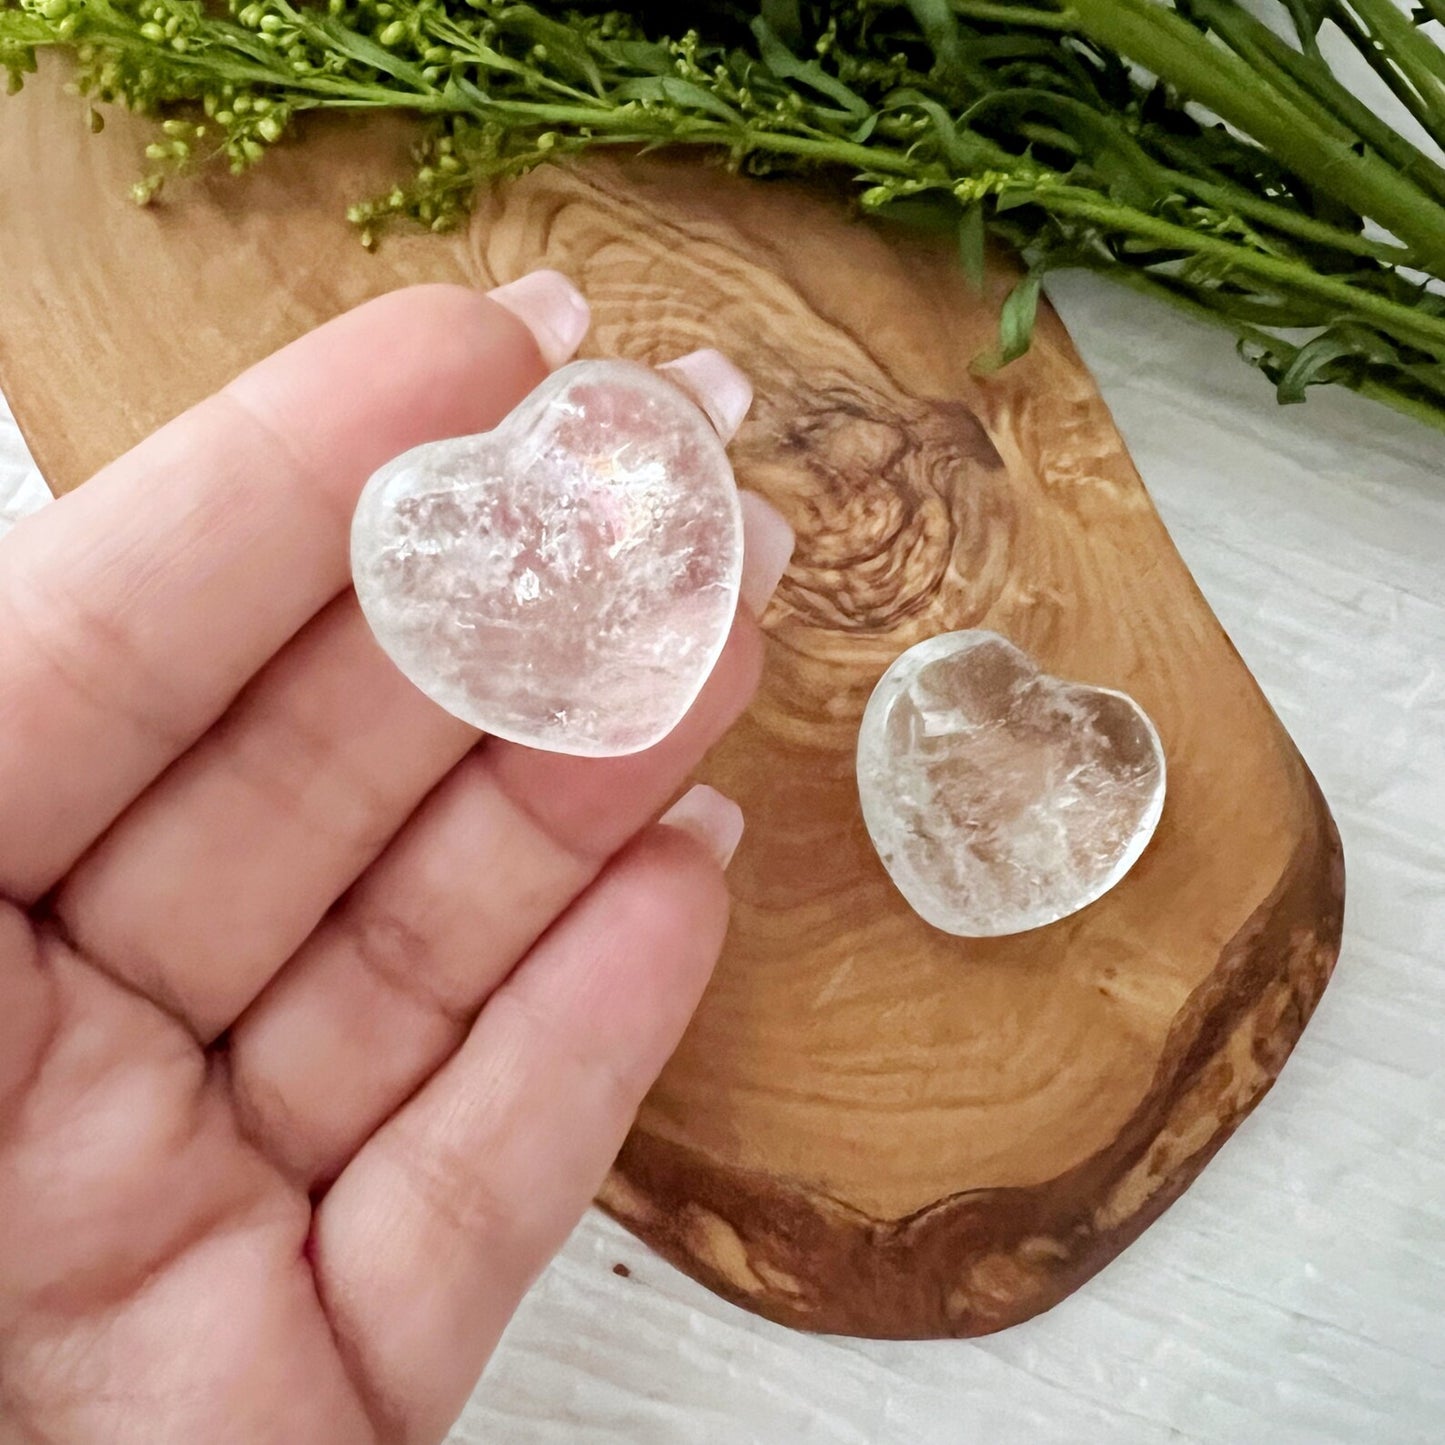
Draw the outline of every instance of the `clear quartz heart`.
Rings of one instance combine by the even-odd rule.
[[[352,573],[361,608],[381,645],[414,685],[449,711],[492,735],[556,752],[607,757],[640,751],[665,737],[693,704],[722,650],[736,610],[742,563],[742,528],[737,489],[723,443],[703,413],[676,385],[642,365],[611,360],[574,362],[553,375],[490,433],[425,444],[392,460],[370,479],[356,508],[351,537]]]
[[[1133,699],[1118,691],[1063,681],[1040,671],[1024,652],[993,632],[977,630],[946,633],[910,647],[885,672],[867,704],[860,731],[856,769],[863,815],[880,859],[913,909],[935,927],[963,937],[993,937],[1034,929],[1075,913],[1114,887],[1136,862],[1157,827],[1165,796],[1163,745],[1150,719]]]

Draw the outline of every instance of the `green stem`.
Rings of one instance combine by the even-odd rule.
[[[1086,219],[1112,231],[1150,240],[1198,256],[1212,259],[1268,282],[1292,294],[1310,297],[1341,308],[1345,314],[1371,318],[1388,334],[1445,360],[1445,322],[1337,278],[1323,275],[1300,263],[1275,257],[1231,241],[1205,235],[1077,187],[1039,185],[1028,198],[1050,213]],[[752,139],[761,148],[785,148],[771,144],[787,138],[759,135]],[[932,183],[934,189],[952,191],[952,179],[941,177]],[[885,169],[876,163],[883,157],[876,153],[870,157],[870,171]],[[819,160],[829,159],[825,147],[812,150]],[[895,173],[905,173],[906,163],[894,166]]]
[[[1295,51],[1259,20],[1241,9],[1235,0],[1193,0],[1196,9],[1209,22],[1211,29],[1245,61],[1279,84],[1325,128],[1343,127],[1344,134],[1363,143],[1439,203],[1445,203],[1445,168],[1410,143],[1337,79],[1327,65]]]
[[[982,0],[951,0],[950,8],[957,17],[972,21],[1067,33],[1077,31],[1077,19],[1068,9],[1058,11],[1004,4],[986,3]]]
[[[1217,329],[1226,328],[1239,339],[1257,346],[1281,366],[1287,368],[1299,351],[1299,347],[1247,324],[1234,322],[1185,294],[1147,274],[1111,265],[1087,266],[1087,268],[1121,286],[1165,303],[1182,313]],[[1332,384],[1341,385],[1439,431],[1445,431],[1445,398],[1436,403],[1417,396],[1378,377],[1367,375],[1357,379],[1342,378]]]
[[[1282,0],[1288,12],[1303,53],[1311,59],[1322,60],[1322,54],[1318,43],[1317,32],[1319,18],[1311,9],[1309,0]]]
[[[1238,187],[1211,183],[1184,172],[1162,168],[1160,174],[1172,184],[1222,210],[1232,212],[1286,234],[1391,265],[1412,266],[1416,261],[1408,249],[1387,241],[1377,241],[1318,220],[1284,206],[1259,199]]]
[[[1249,135],[1303,178],[1324,188],[1385,227],[1417,253],[1431,270],[1445,273],[1445,210],[1376,155],[1356,153],[1351,135],[1343,124],[1325,125],[1280,88],[1272,87],[1238,55],[1209,44],[1191,25],[1153,0],[1073,0],[1073,7],[1090,38],[1124,54]],[[1225,7],[1199,5],[1211,12]]]
[[[518,77],[530,84],[540,84],[566,99],[580,103],[595,102],[595,97],[540,70],[528,67],[480,43],[454,22],[446,11],[426,11],[425,30],[429,36],[450,46],[457,55],[467,58],[481,69]]]
[[[1367,376],[1357,381],[1345,380],[1343,384],[1350,389],[1367,398],[1381,403],[1404,415],[1445,432],[1445,409],[1401,391],[1371,377]]]
[[[1255,326],[1226,316],[1155,276],[1110,263],[1088,265],[1085,269],[1108,278],[1116,284],[1165,302],[1181,313],[1217,328],[1223,326],[1239,339],[1251,342],[1275,358],[1287,362],[1292,359],[1295,349],[1291,344]]]
[[[1390,0],[1343,0],[1344,4],[1353,10],[1370,34],[1375,37],[1422,93],[1426,94],[1431,81],[1436,85],[1432,99],[1440,100],[1439,87],[1445,80],[1445,54]]]
[[[1128,157],[1133,168],[1144,173],[1161,199],[1171,188],[1183,191],[1227,213],[1251,219],[1284,234],[1390,264],[1411,265],[1415,259],[1408,249],[1387,241],[1377,241],[1311,217],[1299,211],[1260,198],[1224,178],[1215,181],[1159,164],[1144,146],[1107,114],[1071,97],[1058,97],[1044,91],[1020,88],[986,97],[964,112],[963,119],[974,119],[991,104],[1035,97],[1043,109],[1066,109],[1095,132],[1092,152],[1072,132],[1031,122],[1018,123],[1019,134],[1097,163],[1098,153],[1108,147]]]
[[[1091,220],[1112,230],[1125,231],[1225,263],[1297,294],[1310,295],[1339,305],[1350,314],[1372,318],[1391,335],[1428,352],[1437,359],[1445,359],[1445,323],[1412,308],[1368,292],[1294,262],[1282,260],[1217,238],[1211,237],[1100,198],[1091,193],[1061,188],[1040,190],[1036,202],[1052,212]]]
[[[1428,99],[1425,89],[1405,73],[1398,61],[1378,46],[1369,30],[1343,5],[1336,5],[1331,16],[1337,26],[1400,102],[1437,145],[1445,146],[1445,113],[1438,108],[1445,97],[1445,88],[1435,81]]]

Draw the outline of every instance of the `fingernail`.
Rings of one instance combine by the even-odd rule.
[[[590,308],[581,294],[569,279],[559,271],[544,268],[489,291],[489,296],[519,319],[531,333],[548,367],[556,367],[571,359],[590,326]]]
[[[723,441],[730,441],[740,426],[752,402],[752,387],[746,375],[720,351],[704,348],[657,367],[693,397],[706,413]]]
[[[694,786],[659,819],[661,825],[677,828],[691,835],[707,849],[722,869],[727,867],[739,844],[744,828],[743,814],[737,804],[713,788],[700,784]]]
[[[755,617],[761,617],[778,586],[793,554],[796,539],[793,530],[779,512],[759,494],[744,490],[740,495],[744,534],[744,557],[740,593],[743,600]]]

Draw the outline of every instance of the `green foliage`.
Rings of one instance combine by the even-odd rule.
[[[0,0],[0,62],[16,89],[43,46],[69,51],[82,95],[156,115],[160,124],[135,198],[149,203],[169,178],[215,160],[245,171],[315,111],[401,110],[419,118],[416,171],[407,183],[350,211],[366,245],[399,219],[442,230],[463,219],[480,184],[599,146],[698,145],[750,176],[831,170],[852,183],[864,211],[954,231],[965,271],[979,285],[986,236],[1019,252],[1028,276],[1005,302],[993,365],[1005,365],[1029,345],[1041,276],[1058,267],[1089,267],[1235,332],[1242,355],[1275,382],[1281,401],[1301,401],[1308,386],[1338,382],[1445,427],[1445,167],[1379,118],[1331,69],[1317,40],[1327,25],[1355,45],[1429,137],[1445,139],[1445,54],[1434,38],[1445,4],[1431,0],[1416,24],[1384,0],[1068,0],[761,0],[702,0],[683,11],[695,29],[672,32],[674,8],[640,0],[624,12],[523,0],[230,0],[225,10],[193,0]]]
[[[1038,274],[1031,273],[1022,278],[1011,290],[1000,308],[998,349],[975,360],[973,368],[976,372],[987,374],[1022,356],[1030,347],[1042,282]]]

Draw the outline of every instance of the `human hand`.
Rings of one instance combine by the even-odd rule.
[[[258,366],[0,541],[0,1114],[0,1440],[78,1443],[438,1441],[448,1430],[522,1294],[592,1198],[647,1088],[676,1044],[717,958],[728,912],[722,868],[742,826],[736,807],[704,788],[652,821],[755,688],[762,650],[755,620],[785,565],[792,535],[766,504],[747,499],[746,605],[703,697],[668,740],[636,757],[583,761],[485,740],[412,689],[371,639],[348,585],[347,530],[356,495],[375,466],[419,441],[489,428],[577,345],[587,308],[553,273],[538,273],[490,298],[449,286],[395,292],[330,323]]]

